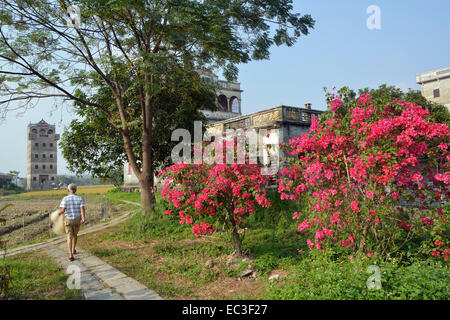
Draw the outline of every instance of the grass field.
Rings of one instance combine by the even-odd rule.
[[[47,255],[41,252],[33,252],[17,255],[12,257],[0,258],[0,266],[8,266],[11,272],[11,280],[8,291],[10,299],[31,300],[78,300],[82,299],[81,290],[71,289],[67,289],[66,282],[68,277],[62,268]]]

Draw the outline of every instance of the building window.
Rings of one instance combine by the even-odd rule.
[[[38,158],[38,154],[35,154],[35,158]]]
[[[308,120],[307,117],[307,113],[303,112],[301,114],[301,120],[306,122]]]
[[[35,165],[35,169],[38,169],[38,165]]]
[[[35,143],[35,147],[38,147],[40,145],[37,143]]]
[[[36,181],[36,177],[33,177],[33,181]]]
[[[48,134],[53,134],[53,130],[48,130]]]
[[[54,181],[55,180],[54,177],[51,177],[51,180]]]
[[[53,169],[53,165],[50,165],[50,169]]]
[[[50,154],[50,158],[53,158],[53,154]]]
[[[46,143],[43,143],[42,146],[45,147],[46,147]]]
[[[219,111],[225,111],[225,112],[229,111],[228,108],[228,101],[226,96],[224,95],[219,95],[218,100],[219,107]]]
[[[235,113],[239,113],[239,102],[237,97],[233,96],[230,100],[231,107],[231,111]]]
[[[46,155],[44,154],[43,153],[42,158],[46,158]]]
[[[42,165],[42,168],[45,169],[46,169],[46,165]]]
[[[38,132],[41,134],[45,134],[45,130],[43,129],[42,129]]]
[[[37,129],[32,129],[32,133],[37,133]]]
[[[433,88],[433,97],[435,98],[439,98],[440,96],[440,92],[439,88],[435,88],[434,90]]]
[[[53,143],[50,143],[50,147],[53,147]]]

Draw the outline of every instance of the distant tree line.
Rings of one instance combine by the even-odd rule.
[[[104,183],[105,182],[101,182],[98,178],[91,178],[93,177],[87,175],[85,176],[64,175],[63,175],[58,175],[57,180],[59,185],[67,185],[71,183],[75,183],[77,185],[99,185]]]

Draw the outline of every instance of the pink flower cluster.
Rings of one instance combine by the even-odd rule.
[[[166,168],[160,175],[165,181],[161,196],[171,204],[173,210],[167,210],[165,214],[169,214],[173,211],[178,211],[181,224],[190,224],[204,216],[216,217],[221,221],[225,221],[235,228],[241,222],[242,218],[255,211],[256,206],[269,207],[270,204],[265,195],[266,178],[261,173],[261,167],[251,164],[209,164],[205,163],[199,164],[191,164],[179,163]],[[193,226],[192,231],[197,235],[213,232],[214,228],[203,222]]]
[[[193,224],[192,231],[195,235],[199,237],[200,236],[209,233],[213,233],[215,230],[215,228],[211,226],[211,225],[207,223],[202,222],[194,225]]]
[[[281,169],[278,190],[282,199],[299,200],[305,197],[309,205],[309,210],[303,212],[298,229],[303,232],[314,234],[314,241],[308,238],[307,243],[309,247],[321,250],[324,240],[344,247],[365,246],[371,238],[379,247],[385,246],[384,239],[390,239],[398,233],[418,231],[423,232],[435,226],[436,222],[447,223],[441,209],[436,212],[431,203],[449,201],[450,169],[448,147],[450,143],[450,133],[447,125],[429,121],[430,112],[415,104],[396,100],[387,105],[375,105],[370,95],[362,94],[354,106],[348,106],[346,115],[340,114],[343,102],[338,96],[330,102],[331,118],[321,121],[313,117],[310,132],[299,137],[291,139],[285,147],[285,152],[296,160],[292,164]],[[407,214],[408,207],[399,206],[400,201],[411,203],[424,214],[419,217]]]

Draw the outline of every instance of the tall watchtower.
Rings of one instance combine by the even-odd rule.
[[[29,124],[27,128],[27,137],[28,141],[27,152],[27,190],[34,190],[47,189],[57,185],[57,142],[60,137],[55,131],[55,125],[51,125],[42,120],[36,124]]]

